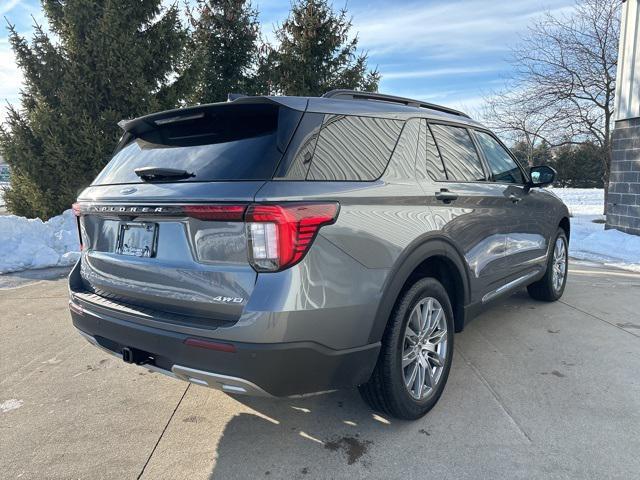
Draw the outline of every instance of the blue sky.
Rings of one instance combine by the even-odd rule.
[[[571,11],[575,0],[513,0],[509,1],[463,0],[381,1],[349,0],[347,7],[353,18],[353,32],[359,35],[361,49],[369,52],[370,66],[377,66],[383,76],[380,88],[382,92],[411,97],[473,111],[481,105],[483,96],[502,85],[510,70],[508,59],[510,48],[536,17],[549,10],[556,14]],[[16,103],[21,79],[4,32],[0,38],[0,120],[4,114],[4,99]],[[40,22],[44,22],[39,0],[0,0],[0,18],[5,16],[25,34],[31,31],[32,15]],[[265,36],[272,37],[274,25],[286,18],[289,7],[289,0],[253,0],[259,10]],[[342,1],[333,1],[336,9],[346,4]]]

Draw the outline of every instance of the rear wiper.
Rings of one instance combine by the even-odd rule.
[[[160,182],[164,181],[185,179],[195,177],[194,173],[187,172],[186,170],[178,169],[154,167],[135,168],[134,173],[144,181],[149,182]]]

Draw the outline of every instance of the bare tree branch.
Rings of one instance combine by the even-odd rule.
[[[593,142],[605,152],[603,160],[605,182],[607,186],[610,167],[610,135],[612,126],[618,44],[620,31],[620,0],[578,0],[572,13],[557,16],[547,13],[532,25],[512,52],[511,62],[515,71],[502,91],[495,92],[487,98],[483,114],[486,122],[499,132],[526,142],[530,153],[542,140],[552,146]]]

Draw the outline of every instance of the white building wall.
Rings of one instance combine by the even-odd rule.
[[[640,0],[626,0],[623,6],[621,25],[618,63],[615,108],[615,120],[622,120],[640,117]]]

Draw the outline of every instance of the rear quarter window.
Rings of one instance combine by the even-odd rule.
[[[437,147],[432,133],[425,121],[426,141],[426,158],[427,172],[430,178],[435,181],[445,181],[447,178],[442,159],[439,151]]]
[[[396,120],[370,117],[331,115],[325,120],[316,143],[311,165],[306,180],[323,181],[371,181],[380,177],[386,168],[397,141],[404,122]]]
[[[477,151],[467,129],[463,127],[437,124],[431,124],[430,126],[443,161],[448,180],[453,181],[473,182],[478,181],[485,181],[485,174]]]

